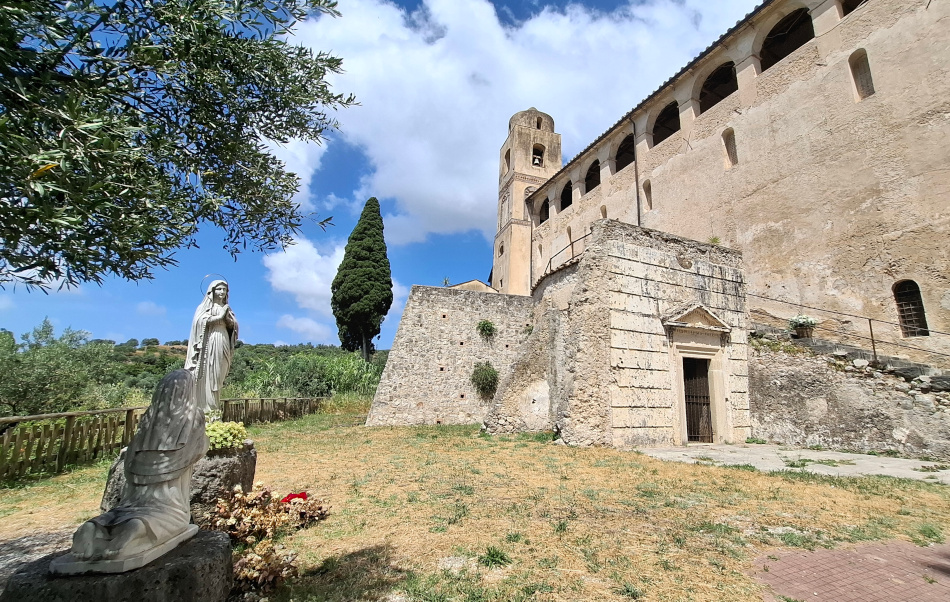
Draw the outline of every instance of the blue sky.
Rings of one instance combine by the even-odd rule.
[[[314,224],[305,226],[295,246],[267,255],[244,253],[234,261],[222,248],[222,235],[207,225],[200,233],[199,248],[178,251],[179,267],[157,273],[154,280],[135,283],[114,279],[47,294],[18,287],[0,288],[0,326],[21,335],[49,316],[59,332],[66,326],[119,342],[154,337],[162,341],[187,338],[191,317],[203,293],[201,282],[207,273],[222,274],[231,284],[231,303],[240,324],[241,339],[251,343],[339,343],[329,304],[329,288],[347,238],[368,196],[381,200],[396,298],[376,346],[390,347],[411,284],[441,285],[445,277],[453,283],[489,277],[497,197],[498,150],[504,142],[510,115],[533,106],[553,116],[566,162],[757,5],[757,0],[587,0],[579,2],[560,0],[495,1],[481,0],[340,0],[341,18],[320,17],[299,26],[296,41],[343,57],[345,73],[331,78],[335,91],[355,93],[360,104],[337,114],[342,127],[322,146],[291,143],[274,151],[303,182],[297,201],[321,218],[332,216],[334,225],[324,232]]]

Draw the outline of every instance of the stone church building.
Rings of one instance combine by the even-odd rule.
[[[950,2],[922,0],[767,0],[565,164],[553,118],[533,108],[513,115],[499,158],[498,220],[490,282],[451,288],[413,287],[367,424],[483,422],[491,432],[555,429],[567,443],[629,446],[711,441],[743,441],[750,432],[747,337],[751,322],[779,325],[801,312],[819,319],[817,336],[868,347],[872,339],[882,352],[947,367],[950,348],[950,196]],[[470,381],[474,364],[488,361],[499,371],[500,381],[493,398],[479,397]],[[497,328],[493,337],[479,335],[475,326],[486,319]]]

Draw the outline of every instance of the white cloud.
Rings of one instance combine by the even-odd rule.
[[[297,305],[308,312],[309,316],[299,317],[288,314],[282,315],[276,325],[281,328],[289,329],[307,338],[310,342],[319,343],[338,344],[337,329],[330,302],[332,281],[343,258],[344,247],[342,243],[330,242],[331,252],[321,252],[305,237],[283,252],[265,256],[263,262],[268,271],[267,278],[274,290],[293,294]],[[394,301],[385,322],[398,323],[409,291],[407,287],[395,281],[393,285]]]
[[[310,185],[314,173],[319,169],[322,156],[326,150],[326,146],[297,140],[292,140],[285,144],[272,143],[269,148],[273,154],[285,163],[287,170],[296,174],[300,180],[300,188],[294,199],[304,211],[312,211],[315,207],[310,195]]]
[[[15,307],[15,304],[12,296],[4,295],[0,297],[0,311],[12,309]]]
[[[352,196],[362,200],[371,195],[396,202],[385,206],[387,241],[396,244],[422,240],[430,233],[452,233],[478,228],[488,236],[494,234],[498,159],[510,116],[531,106],[553,115],[567,161],[752,9],[759,0],[723,0],[711,4],[702,0],[636,0],[608,14],[574,4],[563,10],[548,8],[513,27],[503,26],[488,0],[424,0],[422,8],[410,16],[385,0],[341,0],[342,19],[324,17],[302,24],[295,37],[316,49],[331,51],[344,59],[345,74],[329,77],[336,91],[354,92],[361,105],[339,113],[344,138],[362,148],[373,168]]]
[[[263,262],[268,271],[267,278],[274,290],[292,293],[298,305],[303,308],[313,310],[326,317],[333,317],[330,303],[331,293],[330,286],[343,257],[344,243],[335,244],[332,251],[322,253],[307,239],[301,236],[295,245],[289,247],[283,252],[267,255],[263,258]]]
[[[279,318],[276,325],[280,328],[286,328],[304,336],[311,342],[316,343],[334,344],[338,343],[336,328],[324,323],[318,322],[312,318],[302,317],[296,317],[286,314]]]
[[[137,304],[136,308],[136,312],[141,315],[148,316],[162,316],[166,315],[167,311],[166,307],[159,305],[152,301],[142,301]]]

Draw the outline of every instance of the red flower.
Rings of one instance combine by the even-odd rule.
[[[306,501],[308,498],[307,493],[308,492],[304,491],[299,493],[293,493],[289,494],[282,499],[281,498],[281,503],[288,503],[294,499],[300,499]]]

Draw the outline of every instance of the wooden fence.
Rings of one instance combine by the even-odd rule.
[[[0,428],[9,425],[4,431],[0,443],[0,479],[8,479],[41,472],[54,473],[62,472],[67,465],[84,463],[116,452],[129,443],[145,407],[102,410],[0,418]]]
[[[114,409],[0,418],[0,429],[5,429],[0,437],[0,480],[17,478],[29,474],[63,472],[67,466],[84,463],[114,454],[130,442],[145,407]],[[242,422],[246,425],[291,419],[319,411],[323,398],[247,398],[222,400],[222,420]]]
[[[221,400],[222,421],[243,422],[246,426],[256,423],[286,420],[314,413],[319,411],[324,398],[294,398],[283,397],[279,398],[238,398]]]

